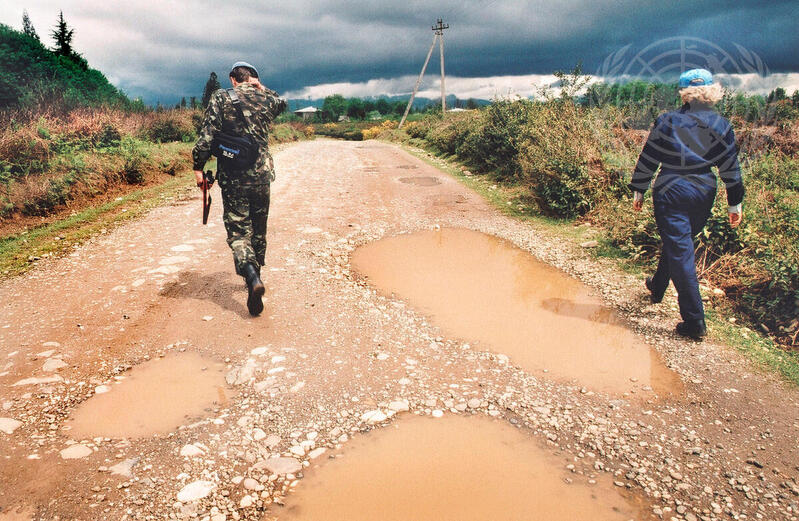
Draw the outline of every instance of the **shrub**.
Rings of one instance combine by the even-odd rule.
[[[126,137],[120,142],[119,153],[123,159],[122,178],[129,184],[139,184],[144,181],[145,163],[148,156],[146,149],[143,143],[131,137]]]

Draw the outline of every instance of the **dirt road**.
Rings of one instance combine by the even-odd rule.
[[[93,239],[64,258],[43,260],[36,269],[0,287],[0,519],[268,519],[294,516],[329,491],[311,481],[340,468],[355,495],[360,475],[347,475],[348,457],[357,462],[357,445],[412,420],[411,413],[436,418],[488,416],[522,434],[548,464],[538,472],[594,502],[618,497],[629,513],[613,503],[598,503],[591,519],[799,519],[799,393],[771,376],[760,372],[727,346],[681,341],[671,334],[678,315],[666,304],[648,305],[640,281],[590,259],[581,251],[502,215],[446,174],[396,147],[373,141],[361,143],[318,140],[293,145],[277,154],[268,238],[266,310],[258,319],[247,316],[244,284],[234,275],[221,221],[218,191],[208,228],[201,226],[198,200],[157,209],[146,217]],[[529,344],[493,334],[490,325],[467,329],[483,316],[458,321],[473,305],[449,319],[428,294],[403,293],[402,280],[379,280],[405,245],[356,273],[349,259],[358,247],[389,237],[435,237],[436,245],[455,240],[462,260],[484,239],[475,231],[492,236],[460,279],[465,287],[489,273],[476,295],[457,293],[455,300],[477,298],[503,286],[489,258],[498,250],[521,248],[585,283],[565,297],[558,282],[543,301],[551,317],[526,330],[526,319],[496,329],[522,331]],[[604,343],[635,354],[617,371],[613,386],[583,370],[571,350]],[[554,270],[543,275],[517,275],[508,286],[536,290],[562,275]],[[518,471],[475,471],[473,483],[509,482]],[[524,359],[520,352],[530,346],[561,357]],[[484,444],[502,434],[475,438],[475,454],[496,449]],[[447,461],[436,461],[428,470],[447,482]],[[595,358],[589,367],[615,360],[613,350]],[[440,501],[469,502],[468,491]],[[590,335],[582,340],[567,336],[581,327]],[[501,505],[494,507],[495,519],[505,519]],[[446,277],[424,279],[429,287]],[[381,502],[391,503],[390,486]],[[380,467],[379,452],[370,466]]]

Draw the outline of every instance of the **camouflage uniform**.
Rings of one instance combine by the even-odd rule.
[[[241,275],[243,266],[248,263],[252,264],[259,270],[264,264],[266,248],[266,229],[270,198],[270,183],[275,177],[273,160],[268,149],[268,134],[272,122],[285,108],[285,101],[279,98],[277,93],[268,89],[262,89],[250,83],[242,83],[235,88],[250,135],[259,146],[259,156],[254,166],[246,171],[228,171],[218,164],[217,172],[218,182],[222,192],[224,212],[223,219],[227,233],[227,241],[232,250],[237,273]],[[220,89],[213,94],[208,105],[199,138],[192,152],[195,170],[202,170],[210,155],[211,142],[219,131],[244,136],[245,130],[226,90]]]

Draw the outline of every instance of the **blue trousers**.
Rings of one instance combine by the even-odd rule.
[[[696,321],[704,319],[704,311],[696,273],[694,238],[704,227],[711,213],[716,193],[715,185],[710,186],[706,183],[694,183],[687,179],[673,182],[653,193],[654,214],[663,245],[657,269],[653,277],[653,294],[663,295],[671,279],[677,291],[680,313],[683,321]]]

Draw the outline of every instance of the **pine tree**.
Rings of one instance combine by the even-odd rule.
[[[180,108],[186,108],[187,106],[187,102],[185,97],[182,97],[180,102],[179,105]]]
[[[791,98],[792,103],[794,107],[799,108],[799,90],[795,90]]]
[[[207,108],[211,97],[213,93],[217,90],[221,88],[221,86],[218,80],[215,72],[211,72],[208,80],[205,86],[202,98],[202,104],[203,108]]]
[[[23,16],[22,21],[23,29],[23,33],[30,37],[40,41],[40,39],[28,15],[27,10],[23,10]]]
[[[74,29],[70,29],[66,23],[63,16],[62,10],[59,15],[58,23],[51,33],[56,45],[53,51],[58,55],[70,58],[73,58],[75,54],[72,48],[72,40],[74,33]]]
[[[195,96],[191,96],[190,99],[190,105],[191,109],[196,109],[197,107],[197,103],[196,98]]]

